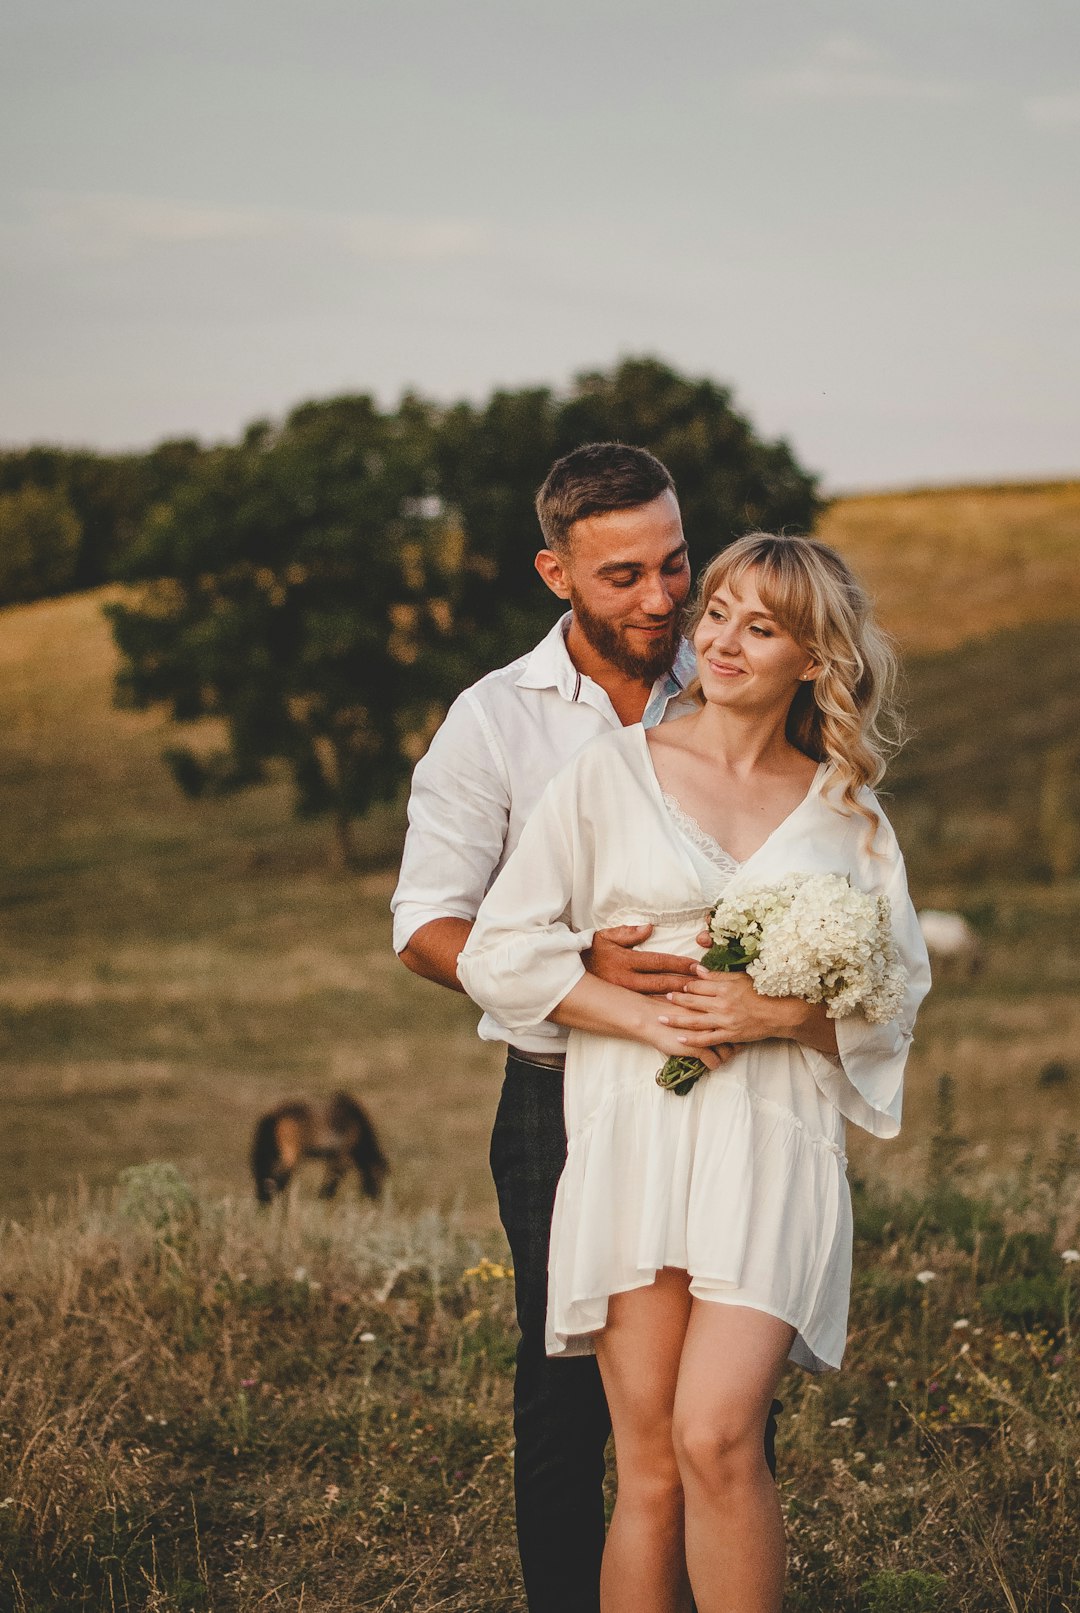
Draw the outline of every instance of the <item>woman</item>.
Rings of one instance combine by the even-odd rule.
[[[549,1262],[548,1353],[595,1349],[612,1415],[619,1486],[601,1577],[604,1613],[681,1613],[695,1602],[700,1613],[773,1613],[780,1607],[784,1556],[781,1511],[762,1456],[765,1421],[786,1358],[813,1370],[839,1366],[845,1339],[852,1227],[843,1153],[845,1119],[885,1138],[898,1131],[903,1069],[917,1007],[930,980],[895,838],[869,788],[883,773],[880,733],[893,662],[861,588],[839,555],[814,540],[755,534],[733,543],[705,569],[690,629],[698,660],[700,710],[654,729],[628,727],[592,743],[553,781],[482,907],[458,969],[467,992],[514,1031],[550,1018],[572,1027],[565,1078],[568,1156],[556,1199]],[[696,955],[704,911],[723,890],[777,882],[794,871],[843,873],[859,888],[889,895],[895,941],[910,978],[900,1018],[874,1027],[858,1014],[833,1022],[821,1006],[758,996],[748,976],[699,974],[684,991],[658,1002],[595,979],[580,963],[596,928],[650,919],[650,947]],[[696,1052],[712,1070],[683,1098],[656,1086],[657,1055]]]

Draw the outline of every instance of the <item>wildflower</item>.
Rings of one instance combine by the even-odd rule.
[[[1062,1261],[1068,1264],[1075,1263],[1080,1261],[1080,1250],[1070,1248],[1063,1251],[1061,1255]]]
[[[240,1387],[244,1389],[249,1389],[255,1387],[258,1382],[258,1378],[250,1377],[240,1380]]]
[[[887,1379],[887,1387],[892,1390],[897,1388],[899,1382],[894,1378]]]
[[[916,1274],[916,1281],[925,1286],[937,1279],[937,1273],[932,1270],[924,1269]]]
[[[968,1328],[970,1325],[969,1319],[965,1317],[961,1317],[956,1319],[952,1325],[954,1330],[960,1331]]]
[[[374,1333],[367,1331],[359,1334],[359,1342],[367,1344],[376,1342],[376,1337]]]
[[[512,1268],[484,1257],[476,1265],[465,1269],[463,1276],[467,1278],[474,1277],[484,1282],[504,1280],[514,1276]]]
[[[852,1417],[848,1416],[842,1416],[831,1421],[830,1427],[839,1428],[846,1428],[851,1426],[853,1421]]]
[[[308,1273],[306,1267],[302,1266],[297,1266],[293,1272],[293,1280],[298,1283],[302,1283],[308,1281]]]
[[[965,1341],[961,1344],[959,1353],[962,1355],[967,1355],[970,1351],[971,1347],[969,1341]]]

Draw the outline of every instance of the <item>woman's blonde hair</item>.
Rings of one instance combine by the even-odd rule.
[[[888,759],[901,743],[901,716],[894,699],[899,665],[891,642],[873,620],[871,599],[840,554],[820,541],[805,537],[752,533],[734,541],[704,568],[690,609],[689,632],[696,630],[714,593],[724,583],[737,595],[743,580],[751,571],[761,600],[782,627],[821,667],[815,679],[799,685],[787,719],[787,739],[812,759],[834,764],[841,808],[863,816],[876,828],[877,818],[858,798],[859,789],[880,782]],[[700,684],[695,680],[690,690],[700,696]]]

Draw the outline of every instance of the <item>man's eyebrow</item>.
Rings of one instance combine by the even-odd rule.
[[[612,560],[597,568],[596,575],[601,576],[623,571],[640,572],[643,568],[642,563],[630,560]],[[687,544],[683,542],[676,546],[663,559],[660,565],[665,566],[684,556],[687,551]]]

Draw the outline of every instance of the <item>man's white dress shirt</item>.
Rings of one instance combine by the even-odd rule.
[[[519,840],[524,825],[550,780],[588,741],[621,724],[605,690],[574,667],[565,644],[572,613],[567,612],[531,652],[480,680],[457,698],[414,773],[408,811],[409,825],[398,884],[392,902],[395,952],[400,953],[421,926],[443,917],[474,921],[483,897]],[[646,727],[697,708],[683,693],[696,668],[692,647],[681,641],[673,669],[655,682],[641,722]],[[514,1036],[515,1045],[527,1051],[552,1053],[565,1049],[566,1029],[547,1021],[535,1030]],[[484,1040],[510,1040],[507,1031],[485,1013],[478,1032]]]

